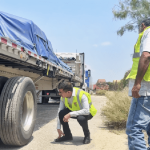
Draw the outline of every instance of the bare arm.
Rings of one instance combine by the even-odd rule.
[[[150,53],[148,52],[143,52],[140,58],[139,63],[138,70],[136,78],[135,83],[132,90],[132,96],[135,98],[139,98],[140,97],[139,92],[139,91],[141,87],[141,82],[148,68],[150,60]]]

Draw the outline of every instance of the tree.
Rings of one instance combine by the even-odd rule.
[[[125,31],[135,31],[133,30],[137,29],[139,23],[143,20],[150,17],[150,0],[122,0],[124,1],[120,1],[119,4],[114,6],[113,10],[114,18],[117,19],[123,20],[128,19],[129,19],[129,22],[128,22],[117,31],[117,34],[121,36],[123,35]]]
[[[126,80],[126,78],[129,74],[131,70],[130,68],[130,70],[126,71],[124,75],[123,79],[120,80],[120,82],[107,82],[107,83],[109,86],[109,90],[112,91],[118,91],[123,90],[127,85],[128,87],[129,80]]]

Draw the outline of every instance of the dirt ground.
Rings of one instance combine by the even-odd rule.
[[[82,144],[83,138],[84,138],[82,129],[75,119],[70,119],[69,123],[73,136],[73,141],[57,143],[54,142],[54,139],[57,138],[56,123],[56,118],[38,130],[34,132],[33,137],[30,143],[27,145],[21,148],[18,149],[23,150],[67,150],[65,149],[72,150],[77,150],[75,149],[82,150],[84,149],[89,150],[127,150],[127,138],[125,134],[118,135],[109,131],[103,124],[102,121],[102,117],[100,114],[101,108],[105,105],[106,99],[104,96],[92,96],[92,100],[94,105],[97,109],[98,110],[97,114],[93,119],[89,121],[89,126],[91,134],[91,143],[86,145]]]

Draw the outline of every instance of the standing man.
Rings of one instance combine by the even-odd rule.
[[[76,118],[78,122],[81,126],[83,130],[85,138],[84,136],[84,138],[83,143],[86,144],[90,143],[90,134],[88,126],[88,120],[89,120],[95,115],[97,111],[93,105],[92,103],[90,94],[81,90],[82,89],[74,88],[70,82],[64,82],[60,84],[58,88],[59,90],[59,94],[61,97],[60,104],[58,112],[57,129],[59,136],[55,141],[55,142],[59,142],[64,141],[71,140],[73,139],[72,136],[69,126],[68,122],[70,117]],[[63,133],[61,130],[61,124],[63,127]]]
[[[131,104],[126,128],[126,132],[128,136],[128,142],[129,150],[146,150],[150,149],[146,147],[146,144],[144,140],[144,135],[142,131],[142,130],[146,130],[147,133],[149,137],[148,139],[148,143],[150,146],[150,65],[149,67],[150,59],[150,19],[146,19],[141,22],[139,26],[139,37],[134,47],[133,62],[132,68],[130,73],[127,78],[129,78],[129,96],[132,96],[133,98],[131,102]]]

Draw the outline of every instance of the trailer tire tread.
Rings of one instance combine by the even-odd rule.
[[[20,146],[24,145],[28,143],[33,132],[35,122],[36,110],[36,94],[34,84],[32,80],[30,78],[26,77],[12,77],[14,78],[10,78],[6,83],[3,89],[1,94],[0,109],[1,110],[0,113],[0,135],[2,135],[1,139],[4,144],[9,145],[13,145]],[[27,91],[25,90],[28,90],[32,92],[32,94],[34,102],[34,117],[32,121],[31,126],[27,132],[27,134],[23,129],[23,128],[21,124],[22,115],[23,111],[22,108],[23,106],[24,96]]]
[[[6,94],[7,90],[5,89],[9,88],[10,83],[12,82],[13,78],[10,78],[6,83],[4,86],[4,87],[1,94],[0,101],[0,111],[1,109],[0,114],[0,132],[1,138],[4,144],[9,144],[9,140],[8,142],[6,135],[5,137],[5,128],[2,127],[4,126],[3,123],[4,118],[3,118],[5,111],[3,111],[6,103],[5,102],[3,99],[5,98],[5,96],[7,93]]]

